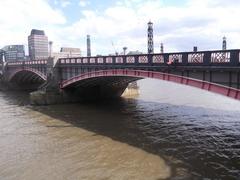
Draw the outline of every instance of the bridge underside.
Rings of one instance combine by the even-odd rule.
[[[78,89],[82,97],[94,97],[92,98],[101,97],[113,97],[120,96],[129,83],[136,80],[144,78],[150,78],[163,80],[191,86],[205,90],[220,94],[237,99],[240,99],[240,90],[233,88],[214,83],[195,79],[184,76],[175,75],[166,73],[149,71],[135,70],[131,70],[127,69],[123,70],[119,69],[114,69],[110,70],[94,71],[87,73],[81,74],[70,79],[62,82],[61,87],[63,89]]]
[[[141,79],[143,78],[136,77],[116,76],[110,76],[106,77],[98,77],[90,78],[76,82],[64,88],[65,92],[81,100],[95,100],[102,99],[115,98],[120,97],[129,84],[130,83],[137,80]]]
[[[27,71],[21,71],[17,73],[10,79],[9,83],[9,87],[10,89],[19,90],[37,90],[45,81],[44,79],[37,74],[33,72]]]

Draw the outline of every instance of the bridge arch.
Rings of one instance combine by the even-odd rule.
[[[8,80],[11,81],[16,77],[16,75],[20,73],[24,73],[26,75],[34,75],[40,78],[44,81],[46,81],[47,78],[45,74],[40,71],[37,70],[32,68],[26,68],[26,67],[22,69],[17,69],[12,72],[9,77]]]
[[[15,70],[9,74],[8,79],[8,81],[16,86],[16,88],[19,87],[18,89],[36,89],[47,80],[47,78],[45,74],[40,71],[36,70],[36,69],[24,67],[25,68],[20,68]]]
[[[114,77],[116,82],[124,82],[128,84],[129,83],[136,80],[146,78],[150,78],[168,81],[174,82],[180,84],[191,86],[219,94],[236,99],[240,100],[240,90],[238,89],[233,88],[205,81],[195,79],[187,77],[175,75],[167,73],[150,71],[137,70],[123,69],[110,69],[108,70],[94,71],[86,73],[84,73],[64,81],[60,84],[60,88],[63,89],[68,89],[66,88],[72,87],[82,82],[88,82],[92,81],[92,83],[97,82],[99,78],[100,79],[109,78],[114,80]],[[126,84],[121,88],[126,88]]]

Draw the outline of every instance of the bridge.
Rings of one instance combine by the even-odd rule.
[[[117,97],[121,95],[129,83],[144,78],[151,78],[174,82],[195,87],[240,100],[240,49],[234,49],[232,50],[204,51],[192,52],[183,52],[156,54],[123,55],[115,56],[80,57],[76,58],[60,58],[54,63],[52,58],[45,60],[24,61],[10,62],[5,65],[1,64],[0,69],[2,72],[2,81],[6,83],[9,88],[14,89],[53,89],[70,94],[74,94],[78,96],[96,98]]]

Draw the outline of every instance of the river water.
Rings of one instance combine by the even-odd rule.
[[[74,180],[78,179],[101,180],[136,180],[183,179],[239,179],[240,175],[240,102],[225,97],[189,87],[166,82],[146,79],[139,81],[140,91],[139,97],[114,100],[106,102],[42,106],[29,106],[27,93],[0,92],[0,180],[6,180]]]

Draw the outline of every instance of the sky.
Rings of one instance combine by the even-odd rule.
[[[154,53],[160,52],[160,42],[164,43],[164,52],[192,51],[193,46],[198,46],[198,50],[206,50],[221,49],[223,36],[227,36],[227,43],[228,49],[240,49],[240,1],[234,0],[132,0],[118,0],[114,1],[108,0],[104,0],[100,1],[96,0],[0,0],[0,48],[6,45],[19,44],[23,44],[27,47],[27,38],[30,33],[31,29],[37,29],[44,30],[50,41],[53,41],[53,49],[56,53],[62,47],[79,47],[82,51],[82,55],[86,56],[86,34],[91,35],[92,55],[105,55],[114,53],[116,51],[121,53],[124,46],[128,47],[128,51],[133,51],[138,50],[143,52],[147,52],[147,23],[152,20],[154,31]]]

